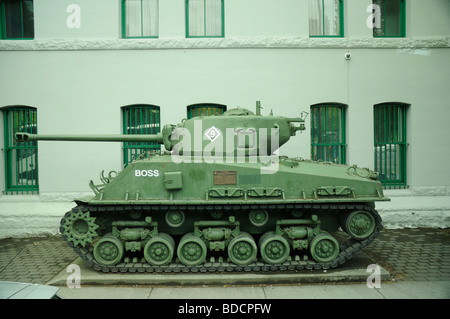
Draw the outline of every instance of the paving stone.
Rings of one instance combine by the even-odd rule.
[[[434,229],[399,229],[397,230],[382,230],[379,237],[370,245],[362,251],[368,255],[378,264],[388,270],[396,280],[424,281],[435,280],[445,280],[450,279],[450,230]],[[64,269],[78,257],[58,235],[41,238],[6,239],[0,240],[0,280],[19,281],[44,284]]]
[[[438,278],[440,279],[449,277],[449,271],[450,243],[450,235],[449,230],[433,229],[403,229],[399,230],[383,230],[378,238],[368,247],[364,251],[382,266],[396,274],[403,275],[405,279],[423,281]]]
[[[51,237],[37,238],[11,239],[6,239],[0,240],[0,280],[27,282],[44,284],[58,273],[64,265],[68,264],[77,257],[67,246],[59,236],[49,236]]]

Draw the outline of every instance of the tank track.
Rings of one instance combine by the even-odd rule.
[[[357,240],[350,237],[344,242],[340,244],[340,252],[337,258],[331,262],[323,263],[317,262],[313,260],[302,260],[302,256],[292,256],[285,262],[281,264],[269,264],[263,261],[260,257],[254,262],[246,266],[242,266],[226,261],[221,257],[216,260],[212,257],[207,261],[200,265],[196,266],[187,266],[179,262],[175,262],[175,256],[172,263],[164,266],[153,266],[145,262],[143,257],[141,261],[137,260],[126,262],[120,262],[113,266],[105,266],[98,263],[94,258],[92,251],[89,246],[74,245],[62,234],[62,238],[73,250],[79,256],[91,267],[96,271],[118,273],[191,273],[222,272],[226,273],[235,272],[266,272],[289,271],[320,270],[326,270],[335,268],[343,264],[376,239],[382,229],[381,218],[376,210],[370,206],[365,204],[305,204],[283,205],[256,205],[262,208],[290,208],[290,206],[297,208],[324,210],[330,209],[341,211],[347,211],[357,209],[365,210],[371,213],[375,218],[375,229],[371,236],[363,240]],[[84,205],[74,207],[72,211],[77,211],[81,209],[83,211],[101,211],[110,212],[119,211],[123,212],[125,208],[122,206],[112,206],[104,207]],[[230,210],[243,209],[248,209],[249,205],[237,205],[233,204],[222,207]],[[204,205],[196,205],[188,207],[194,209],[198,208],[205,209]],[[65,222],[65,216],[61,221],[62,226]]]

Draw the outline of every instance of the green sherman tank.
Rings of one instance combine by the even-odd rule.
[[[160,154],[136,159],[119,173],[101,174],[102,185],[89,184],[94,193],[94,197],[75,200],[77,205],[62,218],[60,229],[63,238],[71,248],[96,270],[107,272],[179,272],[268,271],[336,268],[375,239],[381,229],[381,219],[375,208],[375,201],[386,201],[377,173],[365,168],[277,156],[278,149],[299,131],[304,130],[304,117],[290,118],[278,116],[262,116],[258,105],[256,113],[240,108],[230,110],[221,115],[196,117],[175,125],[167,125],[157,135],[40,135],[17,133],[17,140],[23,142],[35,140],[143,142],[153,142],[165,145],[165,151]]]

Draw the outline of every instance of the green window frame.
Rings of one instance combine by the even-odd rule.
[[[33,0],[0,0],[0,39],[16,40],[23,39],[34,39],[34,13]]]
[[[122,0],[122,38],[158,38],[159,34],[159,0]]]
[[[161,128],[160,117],[160,107],[153,105],[143,105],[131,105],[122,107],[123,125],[123,134],[155,134],[159,133]],[[160,153],[160,146],[158,143],[150,142],[123,142],[123,156],[124,166],[126,166],[138,157],[148,157]]]
[[[319,160],[342,164],[346,164],[346,111],[347,105],[339,103],[321,103],[319,104],[311,105],[311,158],[316,161]]]
[[[374,6],[373,10],[374,16],[374,21],[379,18],[380,26],[377,28],[374,23],[373,32],[373,37],[406,37],[406,17],[406,5],[405,0],[373,0],[372,2]],[[379,17],[376,17],[378,13]],[[377,9],[374,7],[377,6]]]
[[[407,141],[406,114],[409,105],[404,103],[381,103],[374,106],[374,166],[380,177],[380,181],[386,189],[407,188],[406,163],[406,157]]]
[[[186,38],[219,38],[224,37],[224,0],[186,0],[186,6],[185,10],[186,16]]]
[[[318,37],[344,37],[344,9],[343,0],[309,0],[309,33],[311,38]]]
[[[224,113],[227,109],[226,105],[211,103],[203,103],[199,104],[195,104],[187,106],[187,118],[190,119],[197,116],[202,116],[219,115]]]
[[[5,193],[10,195],[19,194],[35,194],[39,192],[38,175],[38,146],[37,141],[19,142],[15,141],[15,133],[20,132],[37,133],[37,109],[32,107],[24,106],[11,106],[2,109],[4,121],[4,138],[5,160]]]

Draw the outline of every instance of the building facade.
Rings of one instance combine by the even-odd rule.
[[[450,155],[447,139],[447,122],[450,117],[450,50],[450,1],[444,0],[138,0],[0,0],[0,222],[0,237],[58,233],[59,218],[74,205],[71,199],[91,194],[88,182],[92,179],[96,184],[100,172],[118,171],[143,151],[158,151],[160,147],[119,143],[49,142],[18,144],[13,139],[14,132],[23,130],[45,134],[126,134],[155,133],[166,124],[176,124],[187,118],[201,114],[216,114],[238,106],[254,110],[256,101],[261,101],[262,113],[295,117],[307,111],[307,129],[284,145],[279,152],[283,155],[362,166],[378,171],[391,202],[377,205],[386,227],[450,227],[450,173],[445,159]]]

